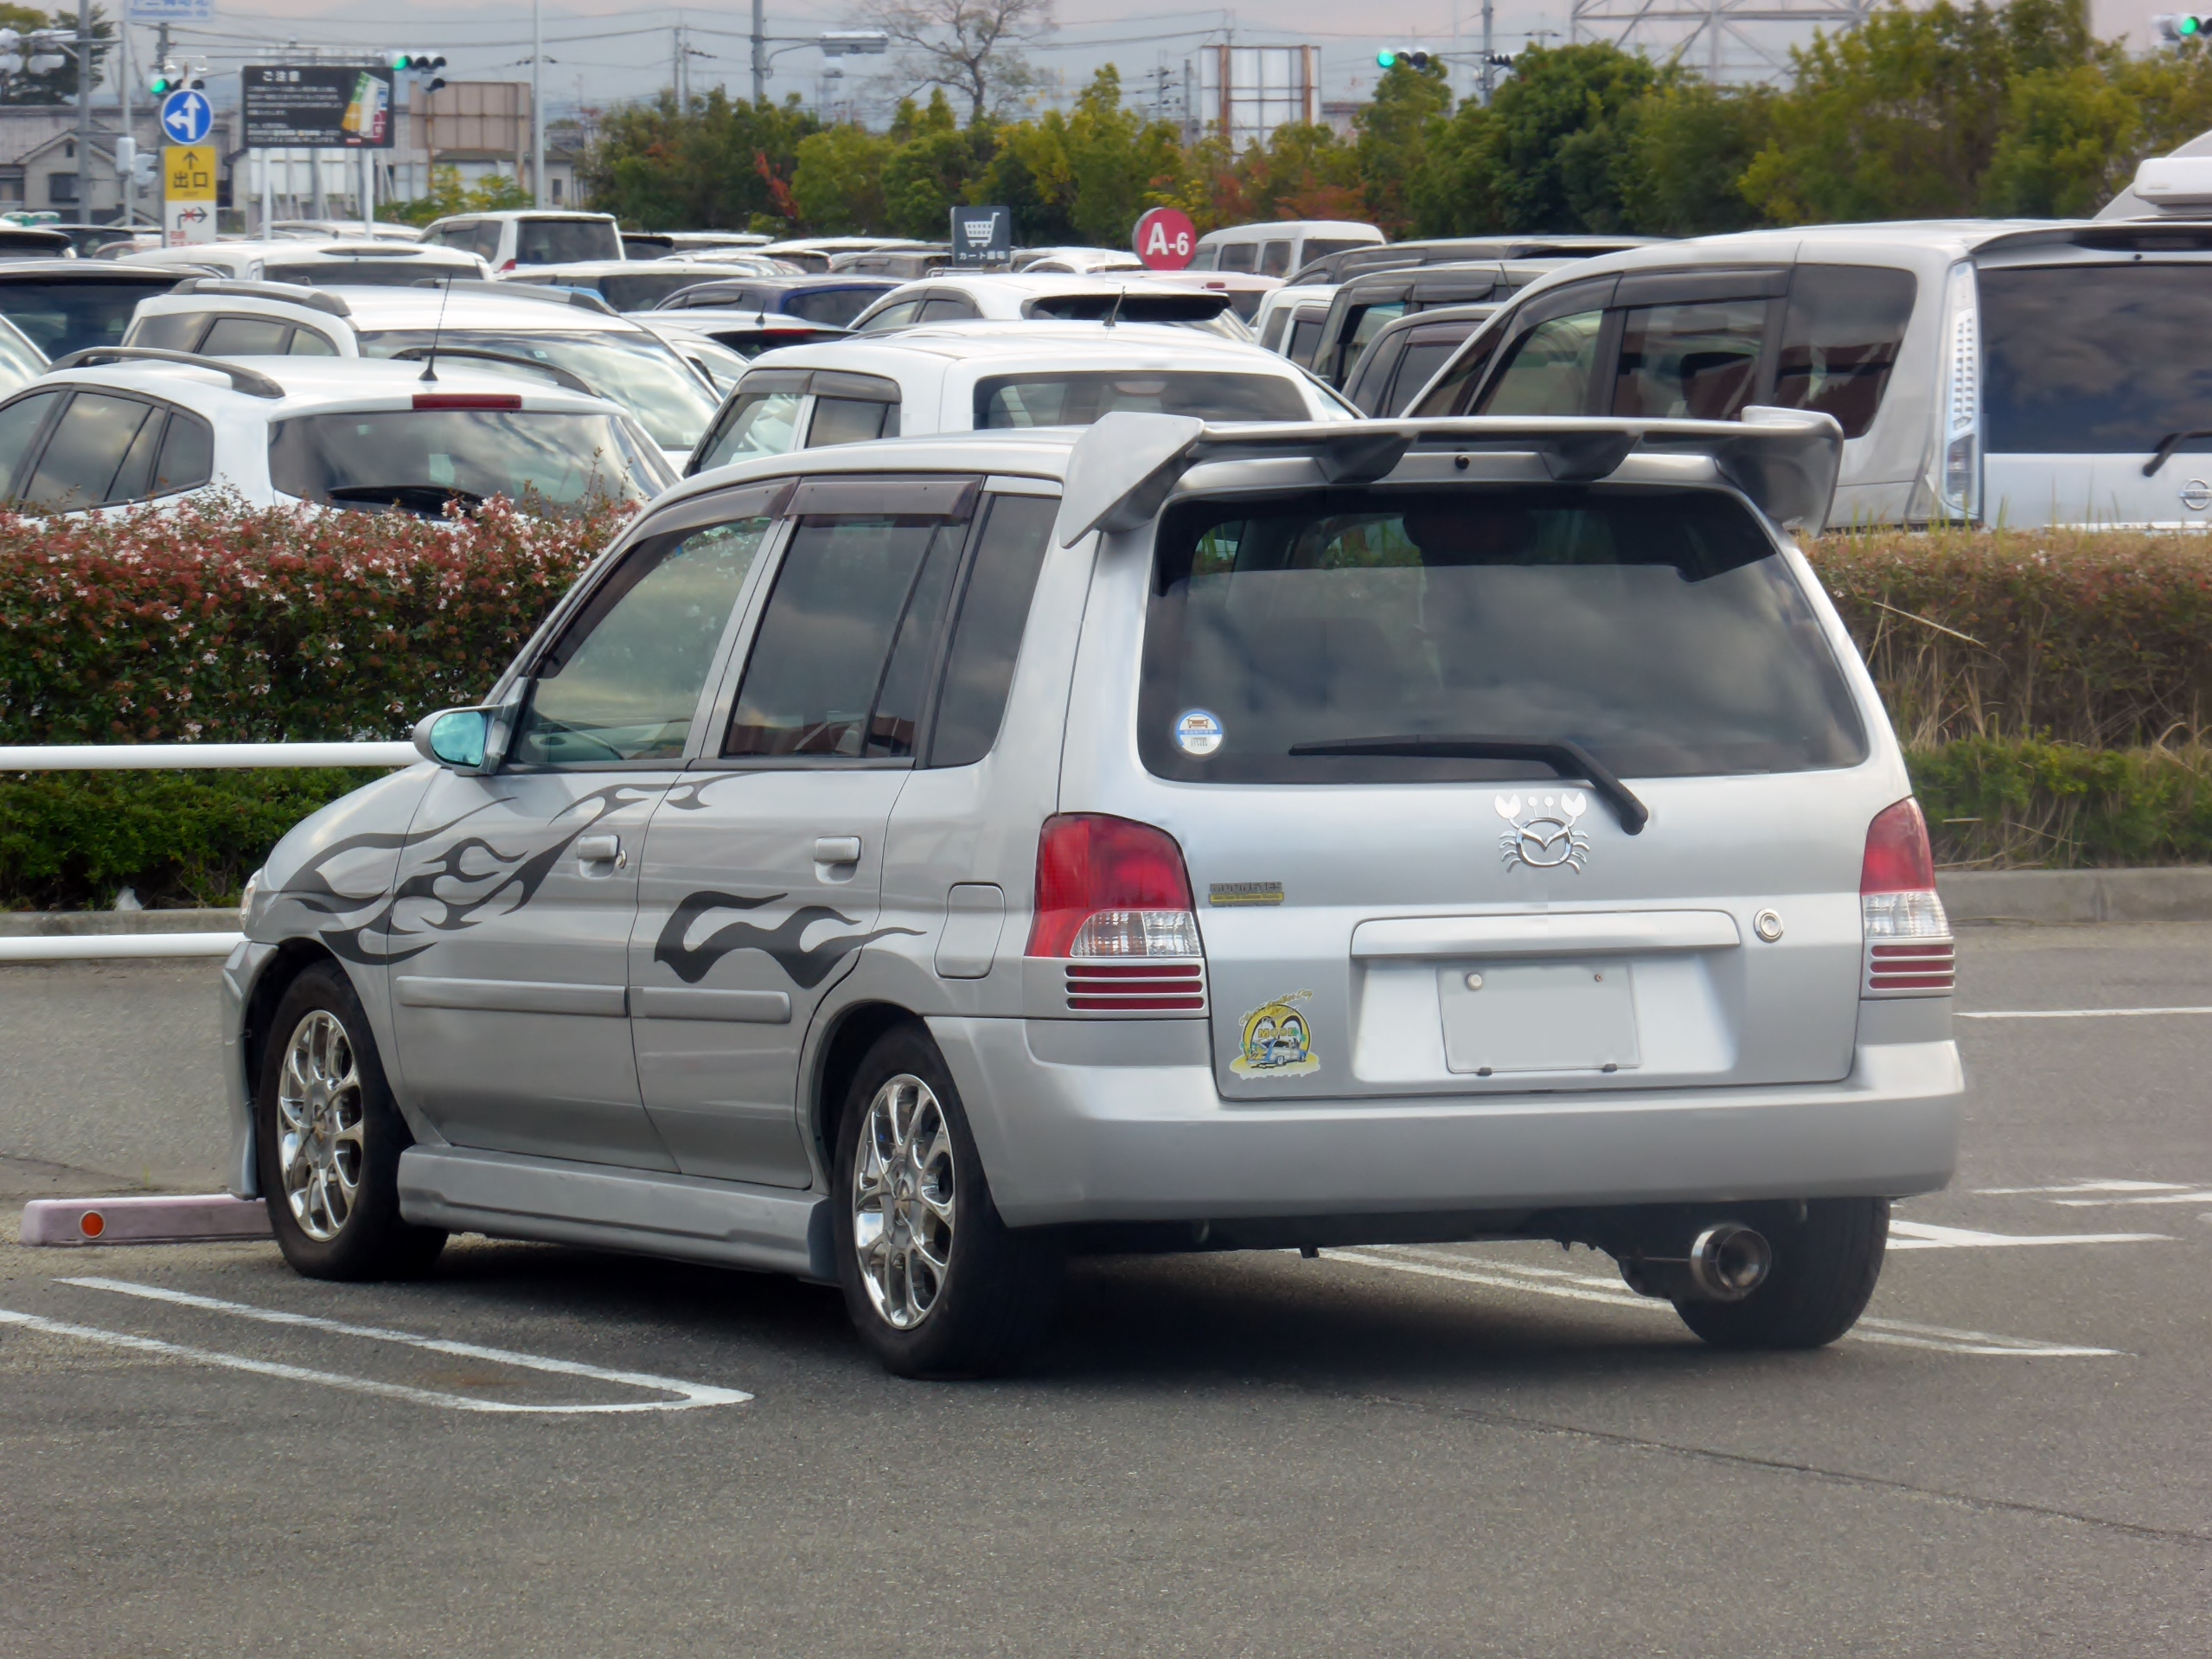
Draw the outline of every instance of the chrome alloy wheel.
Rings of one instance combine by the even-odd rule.
[[[869,1105],[855,1156],[852,1199],[854,1246],[862,1281],[877,1313],[896,1329],[917,1328],[936,1307],[948,1276],[955,1227],[955,1159],[952,1138],[941,1105],[927,1083],[909,1073],[887,1079]]]
[[[290,1037],[278,1086],[278,1153],[284,1194],[293,1218],[310,1239],[325,1243],[337,1237],[355,1211],[365,1158],[362,1086],[355,1049],[342,1022],[331,1013],[315,1009],[302,1019]]]

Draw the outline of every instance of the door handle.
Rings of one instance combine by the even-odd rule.
[[[859,862],[862,850],[861,838],[856,836],[817,837],[814,844],[814,858],[816,862],[829,865],[853,864]]]
[[[617,870],[626,868],[627,857],[617,834],[601,834],[579,837],[574,845],[579,862],[583,865],[609,865]]]

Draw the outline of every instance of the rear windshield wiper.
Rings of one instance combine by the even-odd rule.
[[[2142,468],[2143,477],[2154,477],[2179,445],[2184,442],[2212,436],[2212,430],[2185,430],[2170,432],[2161,439],[2155,449],[2151,458]]]
[[[1294,745],[1288,753],[1294,757],[1369,756],[1531,760],[1549,765],[1560,778],[1582,778],[1612,807],[1625,833],[1637,836],[1649,821],[1648,810],[1613,771],[1571,740],[1537,740],[1490,736],[1406,734],[1335,740]]]

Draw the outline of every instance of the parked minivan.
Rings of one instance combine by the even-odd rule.
[[[1211,231],[1201,236],[1189,270],[1246,272],[1282,278],[1319,258],[1357,247],[1382,245],[1386,239],[1377,227],[1359,221],[1286,221],[1248,224]]]
[[[2212,222],[1908,222],[1754,232],[1657,246],[1578,263],[1530,286],[1462,349],[1410,407],[1413,415],[1608,415],[1734,420],[1755,405],[1826,412],[1839,422],[1845,439],[1834,514],[1838,522],[2208,526],[2212,516]]]
[[[425,227],[421,240],[427,244],[460,249],[481,256],[495,273],[523,266],[623,259],[627,254],[613,215],[553,210],[522,209],[464,214],[441,218]]]
[[[658,498],[567,595],[479,705],[425,714],[419,763],[326,807],[291,831],[251,882],[222,983],[234,1193],[263,1197],[281,1251],[301,1274],[339,1280],[425,1271],[456,1231],[682,1257],[838,1284],[863,1343],[899,1374],[963,1376],[1012,1365],[1048,1331],[1062,1259],[1073,1254],[1513,1239],[1594,1244],[1717,1347],[1805,1349],[1847,1331],[1877,1282],[1892,1199],[1941,1187],[1952,1172],[1963,1081],[1952,1033],[1953,945],[1898,741],[1836,611],[1779,524],[1822,522],[1842,439],[1827,415],[1772,411],[1741,424],[1607,420],[1234,425],[1117,410],[1087,428],[978,432],[794,452],[703,475]]]

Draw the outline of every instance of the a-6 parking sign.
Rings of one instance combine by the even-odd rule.
[[[1170,208],[1156,208],[1145,213],[1137,221],[1132,244],[1134,253],[1149,269],[1180,270],[1189,266],[1197,250],[1197,234],[1192,221],[1180,210]]]

